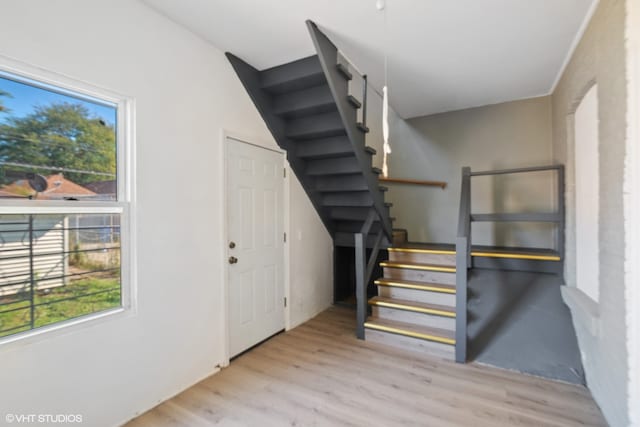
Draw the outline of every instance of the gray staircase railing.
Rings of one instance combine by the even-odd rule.
[[[359,233],[354,234],[355,257],[356,289],[357,319],[357,323],[356,334],[358,339],[365,339],[365,330],[364,325],[366,321],[368,310],[368,300],[367,289],[377,260],[378,254],[382,244],[384,233],[382,229],[377,233],[368,261],[366,257],[367,240],[371,227],[377,216],[376,212],[371,210]]]
[[[557,228],[555,249],[562,258],[564,253],[565,204],[564,195],[565,177],[563,164],[522,168],[486,171],[472,172],[469,167],[462,167],[462,177],[460,205],[456,243],[456,345],[455,352],[456,362],[462,363],[466,362],[468,342],[467,327],[467,310],[469,270],[472,266],[471,247],[471,223],[483,221],[498,222],[547,222],[556,224]],[[541,171],[557,171],[557,211],[552,213],[503,213],[475,214],[471,213],[471,177],[536,172]]]
[[[456,362],[465,364],[467,355],[467,300],[468,272],[471,262],[471,238],[470,234],[471,230],[470,212],[471,206],[471,174],[469,166],[462,168],[462,179],[460,205],[457,236],[456,241],[456,333],[455,356]]]

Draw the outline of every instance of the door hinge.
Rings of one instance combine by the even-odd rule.
[[[287,307],[287,299],[288,298],[284,297],[284,307]]]
[[[287,235],[285,231],[284,236],[284,241],[286,244],[287,240]]]
[[[283,168],[283,177],[286,178],[286,168]]]

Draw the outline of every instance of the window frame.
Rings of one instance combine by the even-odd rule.
[[[117,195],[115,201],[92,200],[30,200],[0,199],[0,214],[119,214],[121,218],[121,247],[120,251],[121,303],[119,307],[80,316],[0,338],[0,349],[12,342],[35,339],[43,335],[49,336],[56,331],[67,332],[70,328],[77,329],[85,327],[87,323],[94,323],[100,319],[108,319],[114,316],[133,315],[137,314],[136,293],[136,284],[135,209],[135,99],[82,81],[16,61],[0,55],[0,76],[19,82],[78,98],[107,105],[113,105],[116,109],[116,186]]]

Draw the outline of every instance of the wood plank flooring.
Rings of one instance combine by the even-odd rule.
[[[229,367],[199,383],[127,424],[128,427],[283,426],[470,426],[607,426],[600,411],[586,388],[475,364],[460,365],[436,358],[403,352],[383,345],[357,340],[354,335],[355,313],[349,309],[333,307],[310,321],[288,332],[275,337],[234,360]]]

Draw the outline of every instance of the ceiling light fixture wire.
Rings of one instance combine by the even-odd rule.
[[[388,177],[388,155],[391,154],[391,149],[389,141],[389,127],[388,112],[389,108],[388,91],[388,33],[387,10],[386,0],[377,0],[376,5],[377,9],[383,13],[383,25],[384,43],[383,47],[384,55],[384,79],[383,96],[382,119],[383,143],[383,162],[382,171],[383,177]]]

